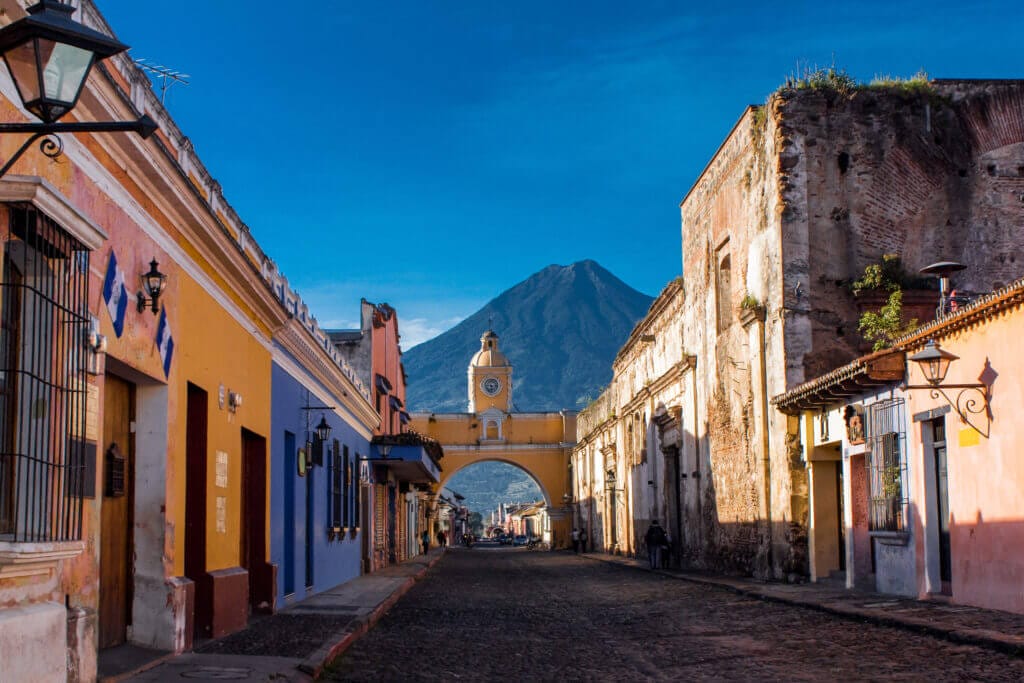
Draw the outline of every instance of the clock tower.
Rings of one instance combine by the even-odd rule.
[[[512,391],[512,368],[507,358],[498,349],[498,337],[492,330],[488,330],[481,336],[481,348],[473,357],[468,369],[468,396],[470,413],[481,413],[490,409],[496,409],[506,413],[510,411]]]

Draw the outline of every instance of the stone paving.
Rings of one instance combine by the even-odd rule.
[[[358,681],[403,680],[775,680],[798,681],[839,680],[1024,680],[1024,658],[938,637],[796,606],[727,587],[638,570],[632,561],[599,561],[562,552],[546,553],[518,549],[478,547],[471,550],[454,548],[369,631],[351,645],[326,673],[329,678]]]

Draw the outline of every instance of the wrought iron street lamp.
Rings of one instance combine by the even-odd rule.
[[[29,147],[40,137],[45,137],[39,148],[45,155],[54,158],[61,154],[63,146],[57,133],[92,132],[135,132],[147,139],[157,128],[155,122],[145,115],[133,122],[92,122],[58,123],[78,102],[83,86],[94,63],[126,50],[127,45],[72,20],[73,7],[57,0],[42,0],[26,10],[29,15],[0,29],[0,51],[17,89],[23,106],[43,123],[0,123],[0,133],[29,134],[29,138],[0,169],[1,178]]]
[[[906,385],[907,390],[928,389],[933,400],[941,396],[957,413],[963,422],[971,426],[987,438],[989,436],[990,422],[988,386],[982,383],[956,384],[943,384],[951,363],[960,357],[942,349],[935,340],[928,340],[923,350],[909,357],[908,360],[917,363],[927,383],[926,385]],[[972,415],[985,415],[985,425],[984,430],[970,419]],[[955,399],[951,399],[943,389],[960,389]]]
[[[315,429],[318,438],[321,443],[326,443],[330,435],[332,429],[330,425],[328,424],[324,415],[322,415],[321,420],[318,424]]]
[[[154,314],[159,313],[158,301],[165,287],[167,276],[158,270],[158,263],[154,258],[151,262],[149,271],[141,276],[142,283],[145,293],[141,292],[137,292],[137,311],[141,313],[148,304]]]

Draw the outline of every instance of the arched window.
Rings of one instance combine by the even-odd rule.
[[[488,440],[496,440],[501,439],[501,431],[500,422],[495,419],[487,419],[484,424],[485,429],[484,434],[484,438]]]
[[[732,318],[732,292],[731,269],[731,258],[727,250],[727,245],[718,250],[716,278],[717,324],[717,331],[720,333],[730,326]]]

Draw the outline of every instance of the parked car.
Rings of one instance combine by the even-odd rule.
[[[513,540],[513,546],[525,546],[528,542],[529,538],[525,535],[516,535]]]

